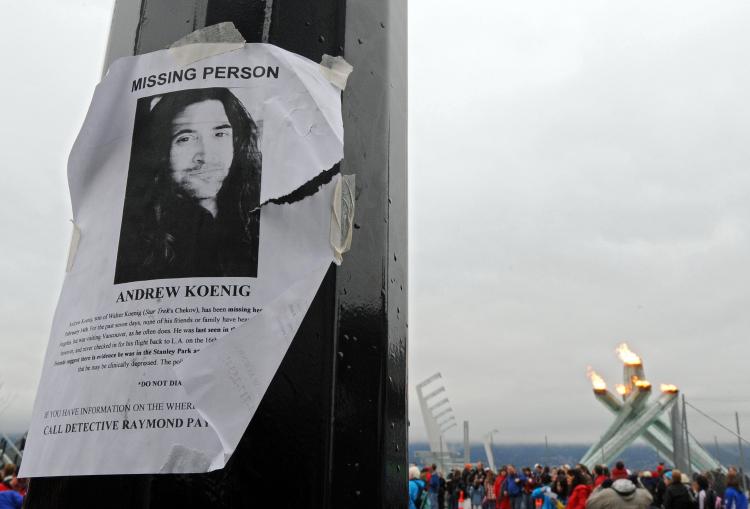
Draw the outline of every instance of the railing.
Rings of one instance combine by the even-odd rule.
[[[1,432],[0,433],[0,458],[4,464],[7,463],[12,463],[19,466],[23,456],[22,450],[24,446],[22,444],[20,449],[15,445],[11,439]],[[25,436],[21,438],[20,444],[25,443]]]

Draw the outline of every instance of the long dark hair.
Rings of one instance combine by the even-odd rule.
[[[573,478],[570,488],[573,489],[579,485],[583,485],[587,484],[587,480],[582,470],[578,468],[573,468],[568,471],[568,475]]]
[[[139,100],[134,133],[131,166],[125,200],[123,227],[120,240],[120,248],[129,241],[131,254],[124,256],[119,251],[115,283],[167,277],[212,276],[256,276],[259,227],[259,208],[262,159],[258,144],[258,127],[240,101],[227,88],[205,88],[179,91]],[[217,262],[212,273],[194,274],[180,265],[179,254],[175,247],[180,241],[179,236],[196,225],[184,224],[201,214],[199,206],[171,177],[170,154],[173,121],[188,105],[216,99],[222,104],[233,133],[233,159],[228,173],[216,197],[217,211],[215,222],[218,235],[216,242]]]
[[[698,474],[695,479],[696,484],[699,486],[700,490],[708,490],[709,488],[709,483],[708,479],[705,475],[699,474]]]

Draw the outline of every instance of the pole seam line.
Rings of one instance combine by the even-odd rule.
[[[265,4],[264,17],[263,29],[262,36],[262,43],[268,43],[270,34],[270,29],[272,16],[273,6],[273,0],[266,0]]]

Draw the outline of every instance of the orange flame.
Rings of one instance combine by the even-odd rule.
[[[627,343],[622,343],[617,347],[616,352],[621,361],[625,364],[634,366],[642,364],[641,358],[636,354],[629,349]]]
[[[660,388],[662,392],[669,393],[677,393],[678,389],[676,385],[670,384],[661,384]]]
[[[626,395],[627,392],[627,388],[622,384],[617,384],[615,387],[616,390],[618,394],[622,396]]]
[[[587,369],[587,375],[591,382],[593,386],[594,390],[606,390],[606,383],[602,377],[595,371],[589,366]]]
[[[636,379],[634,383],[636,387],[643,389],[650,389],[651,387],[651,383],[645,380]]]

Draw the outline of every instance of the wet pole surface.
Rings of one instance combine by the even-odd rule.
[[[137,13],[130,1],[120,0],[116,6],[108,58],[122,56],[117,49],[132,48],[131,55],[162,49],[192,30],[223,21],[233,21],[248,42],[269,42],[318,62],[323,54],[343,55],[355,68],[343,97],[345,156],[340,171],[357,174],[357,206],[352,247],[340,268],[330,267],[297,334],[234,455],[224,469],[209,474],[88,476],[33,479],[25,508],[287,507],[334,508],[407,507],[406,339],[407,335],[406,3],[383,0],[252,1],[242,0],[143,0]]]

